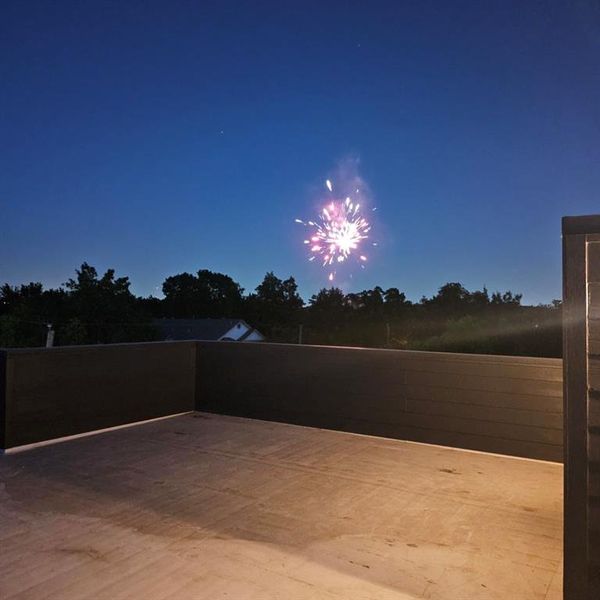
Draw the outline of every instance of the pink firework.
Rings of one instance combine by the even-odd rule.
[[[319,217],[319,222],[296,220],[310,229],[309,237],[303,243],[308,246],[310,251],[309,262],[318,259],[322,262],[322,266],[329,269],[328,281],[334,281],[336,266],[353,258],[363,263],[368,259],[360,249],[362,242],[368,239],[371,227],[366,218],[362,215],[360,204],[347,196],[344,200],[331,199],[321,210]],[[329,191],[333,191],[331,182],[327,179],[326,184]]]

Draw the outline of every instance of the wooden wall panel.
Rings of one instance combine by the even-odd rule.
[[[588,237],[586,262],[587,270],[587,295],[588,299],[587,314],[588,340],[594,340],[593,345],[588,344],[588,391],[587,404],[588,450],[587,483],[588,543],[589,595],[600,599],[600,496],[593,491],[600,487],[600,424],[598,400],[600,396],[600,354],[595,353],[600,337],[600,243]]]
[[[199,360],[197,409],[329,428],[558,461],[562,460],[562,361],[554,359],[485,356],[479,355],[269,344],[248,344],[199,342]]]
[[[60,347],[51,349],[6,350],[5,407],[4,415],[6,427],[5,439],[2,447],[7,448],[187,411],[194,410],[196,346],[194,342],[165,342],[158,343]]]
[[[5,448],[6,440],[6,366],[7,353],[1,350],[0,350],[0,449]]]
[[[564,587],[564,599],[569,600],[597,600],[600,595],[600,216],[585,217],[566,217],[563,221],[563,294],[564,352],[565,484]]]

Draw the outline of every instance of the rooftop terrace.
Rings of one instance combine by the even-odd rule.
[[[419,598],[457,600],[469,599],[556,600],[562,597],[562,465],[355,434],[197,412],[2,456],[0,462],[0,596],[4,599],[212,599],[404,599]]]

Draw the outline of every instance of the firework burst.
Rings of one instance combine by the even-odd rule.
[[[309,261],[319,260],[324,268],[329,270],[328,278],[331,282],[335,277],[337,267],[351,259],[358,261],[364,267],[367,258],[361,249],[363,242],[368,239],[371,226],[367,219],[362,215],[360,203],[348,196],[344,200],[331,198],[319,212],[318,222],[296,219],[296,222],[305,226],[309,229],[309,237],[303,241],[309,249]],[[330,193],[334,193],[331,181],[327,179],[326,186]]]

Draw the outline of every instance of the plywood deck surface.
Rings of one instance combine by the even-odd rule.
[[[561,599],[562,466],[310,428],[197,413],[105,433],[0,457],[0,598],[7,599],[261,599],[447,599],[557,600]]]

